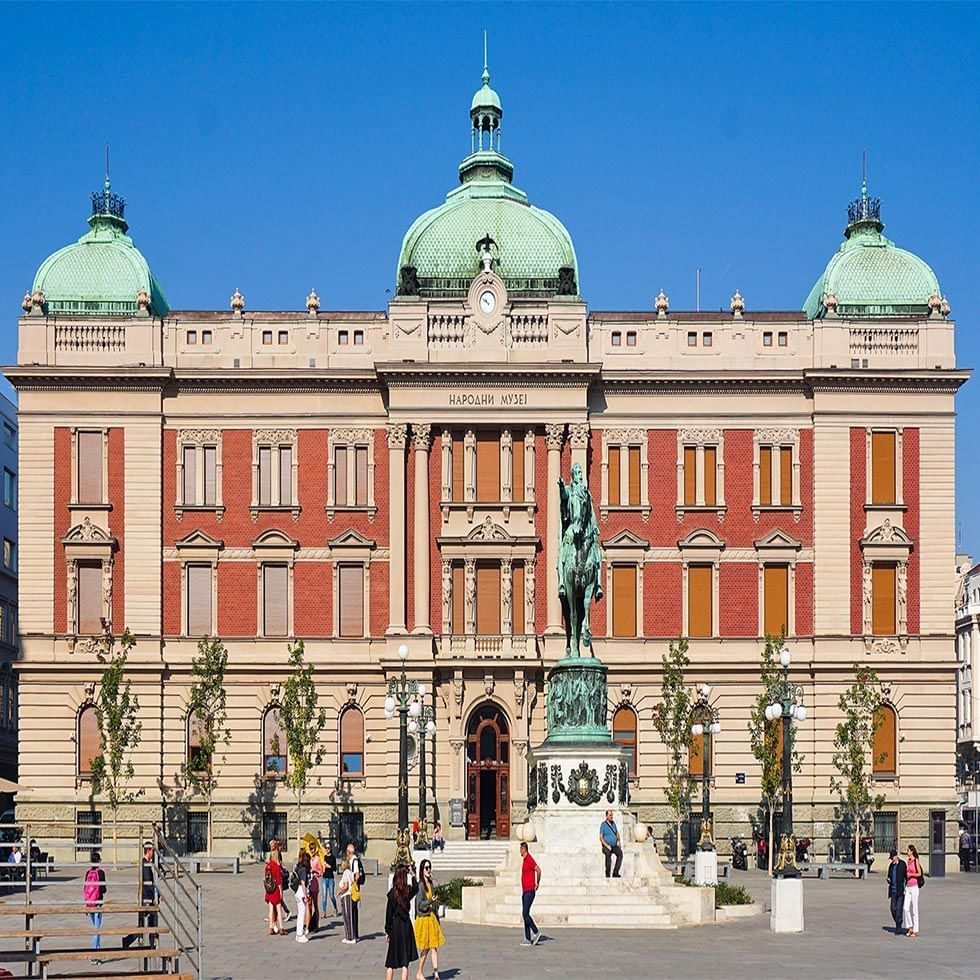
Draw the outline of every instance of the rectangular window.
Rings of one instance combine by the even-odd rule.
[[[76,850],[86,850],[102,846],[102,811],[76,811]]]
[[[287,506],[292,504],[292,446],[280,446],[279,451],[279,506]]]
[[[278,331],[278,345],[287,345],[289,341],[289,336],[288,331]]]
[[[188,636],[210,636],[213,631],[213,586],[212,582],[213,568],[208,564],[187,565],[186,575],[187,591],[187,608],[186,612]]]
[[[277,506],[288,507],[293,504],[292,481],[293,448],[290,444],[278,446],[258,446],[258,506],[263,507]]]
[[[780,331],[777,337],[778,346],[783,347],[788,346],[788,333]]]
[[[454,432],[452,436],[451,458],[452,470],[452,500],[456,502],[463,502],[465,495],[465,446],[462,432]]]
[[[613,331],[611,334],[611,344],[613,347],[617,347],[621,346],[622,342],[622,335],[620,331]]]
[[[872,631],[873,635],[892,636],[897,633],[896,618],[896,565],[892,563],[876,563],[872,568]]]
[[[697,448],[693,446],[685,446],[683,452],[684,495],[683,500],[685,506],[696,506],[697,472]]]
[[[186,333],[186,341],[187,345],[197,345],[197,334],[196,330],[187,330]]]
[[[641,474],[641,451],[639,446],[631,446],[628,450],[628,478],[629,506],[640,506]]]
[[[204,506],[215,506],[217,502],[217,446],[203,446],[204,477]]]
[[[762,446],[759,451],[760,456],[759,481],[759,500],[761,506],[770,506],[772,502],[772,448],[768,446]]]
[[[789,567],[785,565],[765,565],[764,570],[764,634],[771,636],[779,636],[789,634]]]
[[[362,565],[339,565],[338,572],[339,637],[364,637],[364,569]]]
[[[263,635],[268,636],[286,636],[288,631],[288,570],[285,564],[266,564],[262,566],[263,589]]]
[[[704,501],[706,506],[715,506],[717,502],[717,448],[713,446],[705,446],[704,451]]]
[[[635,347],[637,343],[637,335],[636,331],[627,331],[626,338],[626,345],[630,347]]]
[[[773,333],[769,331],[763,332],[763,347],[771,347],[773,344]]]
[[[702,334],[702,343],[704,347],[713,347],[713,334],[710,332],[706,332]]]
[[[186,815],[186,847],[187,853],[206,853],[208,844],[208,811],[189,811]]]
[[[897,848],[898,841],[897,828],[897,811],[876,811],[873,816],[874,851],[882,853],[886,853],[893,848]]]
[[[476,453],[477,461],[476,484],[476,499],[480,502],[496,502],[500,500],[500,449],[499,436],[493,432],[478,432],[477,436]]]
[[[262,333],[262,345],[271,345],[273,342],[273,332],[270,330],[264,330]]]
[[[688,636],[693,637],[709,637],[713,635],[712,585],[713,571],[711,565],[690,565],[688,569]]]
[[[613,637],[633,637],[637,635],[636,595],[637,569],[635,565],[613,565]]]
[[[338,330],[338,345],[349,345],[349,331],[345,330]]]
[[[608,501],[611,506],[618,506],[621,502],[621,450],[619,446],[610,446],[608,450]]]
[[[525,502],[525,448],[522,433],[514,432],[512,446],[512,499],[516,502]]]
[[[17,499],[16,476],[10,469],[4,468],[3,475],[3,480],[4,504],[11,509],[16,510],[17,504]]]
[[[102,631],[101,619],[103,615],[102,592],[102,570],[100,562],[78,562],[77,567],[77,599],[76,630],[79,635],[100,635]]]
[[[212,344],[213,340],[213,332],[210,330],[202,330],[202,344],[208,345]]]
[[[478,563],[476,570],[476,630],[478,634],[489,635],[499,635],[501,631],[501,615],[500,565],[495,563]]]
[[[262,817],[262,843],[263,851],[268,852],[270,848],[270,843],[274,838],[284,843],[289,842],[288,831],[288,815],[284,812],[263,812]]]
[[[452,565],[453,580],[452,591],[452,615],[451,630],[454,635],[463,635],[465,631],[465,569],[463,563],[457,562]]]
[[[359,507],[367,506],[368,502],[368,446],[356,446],[354,450],[355,474],[355,505]]]
[[[337,506],[342,507],[347,506],[348,502],[347,490],[348,486],[348,446],[334,448],[334,478],[335,482],[334,495],[334,501]]]
[[[871,436],[872,476],[871,504],[896,504],[896,432],[873,432]]]
[[[260,446],[258,452],[259,483],[258,492],[258,506],[270,506],[272,498],[272,446]]]
[[[196,470],[197,450],[195,446],[188,445],[183,447],[182,453],[183,471],[183,503],[193,505],[197,503],[196,481]]]
[[[104,437],[102,432],[77,432],[77,502],[81,504],[102,504],[104,500],[103,473],[103,453]]]
[[[697,347],[697,332],[688,332],[687,337],[687,347]]]
[[[784,506],[793,506],[793,447],[785,446],[780,448],[780,503]]]
[[[13,426],[6,422],[3,422],[3,437],[4,445],[10,448],[16,448],[16,431]]]
[[[353,341],[354,345],[359,346],[364,344],[364,330],[354,330]]]
[[[512,576],[512,633],[519,636],[525,634],[525,570],[523,562],[518,562],[513,565]]]

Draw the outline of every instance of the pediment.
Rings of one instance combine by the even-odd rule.
[[[295,549],[299,547],[299,543],[280,529],[273,528],[262,532],[252,543],[252,548],[288,548]]]
[[[372,549],[376,547],[376,543],[373,539],[368,539],[354,529],[347,529],[340,534],[335,538],[328,542],[329,547],[334,548],[367,548]]]
[[[99,544],[103,545],[115,543],[115,539],[104,529],[98,525],[93,523],[88,516],[81,523],[71,528],[61,540],[64,544]]]
[[[912,541],[902,528],[891,524],[890,519],[886,518],[881,525],[871,530],[862,541],[862,544],[879,544],[900,546],[912,548]]]
[[[466,540],[471,541],[487,541],[510,542],[515,541],[514,537],[498,524],[488,515],[482,524],[479,525],[468,534]]]
[[[602,547],[607,549],[628,548],[649,548],[649,541],[641,538],[630,530],[624,529],[606,540],[602,541]]]
[[[221,549],[224,545],[223,541],[215,538],[201,530],[194,530],[184,537],[175,542],[175,548],[198,548]]]
[[[802,542],[793,538],[782,530],[777,528],[762,538],[755,541],[754,544],[755,548],[760,550],[769,549],[788,549],[799,550],[802,546]]]
[[[692,531],[685,538],[678,540],[678,547],[681,549],[698,549],[696,548],[719,550],[724,549],[725,543],[709,529],[700,528]]]

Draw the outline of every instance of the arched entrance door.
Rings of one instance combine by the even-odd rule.
[[[467,834],[470,839],[509,838],[510,781],[509,776],[509,728],[503,710],[495,704],[488,702],[476,708],[471,715],[467,728],[466,754],[467,816]]]

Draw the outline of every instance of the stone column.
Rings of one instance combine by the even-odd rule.
[[[476,632],[476,560],[467,558],[464,562],[464,612],[465,634],[473,636]]]
[[[408,426],[404,423],[389,423],[387,433],[389,452],[389,539],[390,547],[389,570],[389,619],[388,634],[402,634],[406,632],[405,591],[406,542],[405,531],[405,451]]]
[[[571,448],[572,464],[579,463],[583,471],[583,477],[588,484],[587,453],[588,444],[590,433],[590,424],[586,422],[574,422],[569,424],[569,440]],[[621,470],[628,470],[628,467],[621,464]],[[593,494],[593,499],[597,498],[597,494]]]
[[[501,560],[501,591],[502,635],[513,635],[513,563],[511,558]]]
[[[565,423],[546,423],[547,465],[548,480],[547,499],[547,540],[545,550],[547,561],[547,620],[546,633],[563,633],[556,565],[560,531],[560,500],[558,486],[558,481],[560,474],[560,454],[565,432]]]
[[[414,633],[431,633],[430,614],[430,530],[429,509],[430,503],[429,452],[431,441],[431,426],[427,423],[412,423],[412,437],[415,451],[414,490]]]

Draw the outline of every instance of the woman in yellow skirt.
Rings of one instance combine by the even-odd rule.
[[[431,863],[428,859],[423,859],[419,864],[418,873],[419,889],[416,897],[415,936],[420,958],[416,980],[424,980],[424,966],[430,950],[432,955],[433,980],[440,980],[438,969],[438,957],[437,950],[446,942],[438,918],[438,904],[432,880]]]

